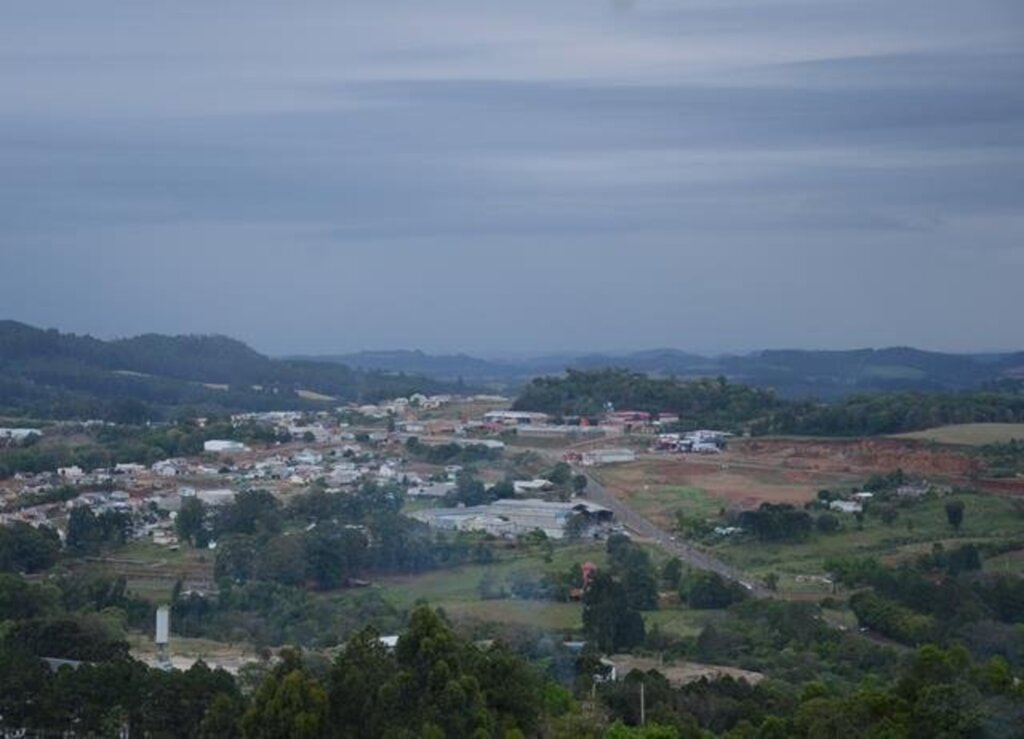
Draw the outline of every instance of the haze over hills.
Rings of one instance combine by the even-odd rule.
[[[354,370],[336,363],[268,358],[239,341],[223,336],[168,336],[152,334],[111,341],[41,329],[14,321],[0,321],[0,412],[62,418],[101,418],[128,422],[168,416],[178,407],[188,407],[204,412],[315,408],[330,402],[377,399],[418,392],[446,392],[453,386],[438,380],[389,372]]]
[[[996,381],[1024,377],[1024,352],[959,354],[925,351],[907,347],[837,351],[801,350],[764,350],[742,355],[704,356],[674,349],[657,349],[619,354],[550,355],[514,360],[490,360],[464,355],[431,355],[418,351],[380,351],[315,357],[365,370],[418,373],[441,380],[518,387],[534,376],[559,373],[568,368],[584,369],[618,367],[656,375],[686,377],[725,376],[732,381],[775,389],[782,397],[836,399],[858,392],[919,390],[938,391],[974,389]]]
[[[0,413],[61,418],[99,418],[134,421],[169,417],[188,408],[206,413],[293,408],[317,408],[329,403],[488,387],[515,393],[536,375],[560,375],[567,369],[618,367],[657,376],[688,378],[724,376],[732,382],[774,389],[780,397],[832,400],[867,391],[948,391],[973,389],[1024,376],[1024,353],[978,354],[947,354],[906,348],[868,349],[845,351],[779,350],[709,357],[667,348],[623,354],[548,355],[514,360],[492,360],[462,354],[434,356],[418,351],[368,352],[335,356],[274,359],[226,336],[169,336],[150,334],[109,341],[34,327],[14,321],[0,321]]]

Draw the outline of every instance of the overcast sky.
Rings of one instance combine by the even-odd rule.
[[[708,352],[784,347],[843,348],[905,344],[948,351],[1024,347],[1024,4],[1019,0],[530,0],[504,1],[256,0],[35,0],[0,3],[0,316],[108,338],[146,332],[227,333],[271,354],[406,348],[486,354],[509,350],[616,350],[668,346]]]

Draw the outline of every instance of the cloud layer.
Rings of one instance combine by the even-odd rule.
[[[1012,0],[879,2],[874,0],[730,0],[679,2],[326,2],[52,2],[43,0],[0,8],[0,315],[107,336],[147,331],[231,333],[274,353],[413,346],[436,350],[618,349],[668,345],[707,351],[773,346],[832,347],[902,344],[964,350],[1021,345],[1017,317],[1024,307],[1024,11]]]

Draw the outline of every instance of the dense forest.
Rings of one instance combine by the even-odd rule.
[[[729,383],[725,378],[693,380],[655,378],[623,369],[603,369],[590,371],[568,370],[564,376],[535,378],[514,404],[517,410],[546,412],[555,416],[598,416],[607,408],[679,414],[681,430],[707,427],[758,434],[783,434],[837,436],[862,436],[919,430],[945,424],[977,422],[1024,422],[1024,394],[1015,384],[989,390],[936,393],[887,393],[854,396],[830,403],[783,400],[770,390]]]
[[[0,321],[0,414],[62,419],[93,418],[129,423],[173,417],[182,407],[205,413],[323,407],[324,403],[309,399],[309,391],[341,401],[380,399],[408,395],[414,392],[432,393],[449,391],[455,386],[434,380],[397,373],[355,370],[334,363],[270,359],[236,340],[221,336],[163,336],[153,334],[111,341],[41,329],[10,321]]]

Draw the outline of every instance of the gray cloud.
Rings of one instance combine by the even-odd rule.
[[[702,350],[902,343],[958,349],[1019,345],[1015,326],[990,316],[1024,310],[1020,242],[1024,191],[1024,18],[1013,2],[878,2],[874,0],[586,3],[330,3],[312,0],[289,8],[270,3],[18,3],[0,11],[0,314],[107,336],[146,330],[229,332],[273,353],[395,346],[481,351],[674,345]]]

